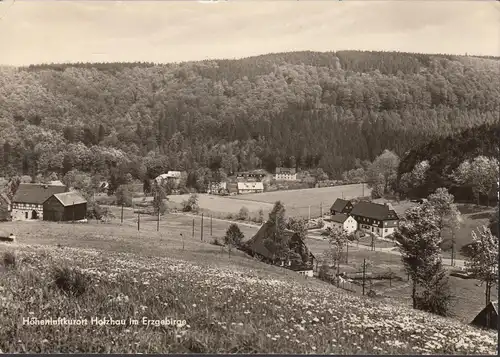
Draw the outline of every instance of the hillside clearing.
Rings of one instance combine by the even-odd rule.
[[[16,245],[17,269],[0,274],[0,293],[4,308],[0,313],[3,324],[0,328],[0,348],[3,352],[128,353],[285,353],[352,354],[464,353],[493,354],[497,345],[497,335],[449,320],[404,308],[397,304],[385,304],[365,298],[357,297],[312,279],[295,276],[271,277],[268,273],[280,269],[267,266],[262,273],[234,266],[229,269],[172,259],[80,249]],[[90,280],[87,291],[80,297],[63,294],[53,286],[51,273],[55,266],[79,267]],[[87,325],[32,326],[22,325],[22,317],[42,319],[59,317],[87,321]],[[92,318],[105,318],[122,321],[124,325],[94,325]],[[160,325],[162,321],[178,320],[177,325]],[[128,324],[130,318],[136,320],[137,324]],[[5,251],[8,246],[0,245],[0,251]]]

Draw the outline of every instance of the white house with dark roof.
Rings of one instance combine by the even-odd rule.
[[[295,181],[297,180],[297,176],[296,169],[294,168],[289,168],[277,167],[275,173],[275,179],[278,181]]]
[[[332,215],[329,221],[333,230],[340,231],[342,230],[348,233],[352,233],[356,231],[358,229],[358,225],[356,220],[351,216],[346,214],[341,213],[337,213],[339,214]]]
[[[12,200],[12,209],[11,214],[12,220],[22,220],[43,219],[43,203],[50,197],[55,194],[66,192],[66,186],[53,186],[41,184],[26,184],[22,183],[19,186]]]
[[[237,190],[238,194],[261,193],[264,192],[264,187],[262,182],[238,182],[237,185]]]
[[[361,201],[355,205],[350,212],[350,215],[358,222],[358,229],[374,234],[380,237],[385,237],[393,234],[399,223],[399,218],[390,204],[378,204],[370,202]]]

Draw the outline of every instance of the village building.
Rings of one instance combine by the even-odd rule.
[[[361,201],[354,206],[349,214],[358,222],[358,229],[364,231],[375,234],[377,236],[382,237],[386,237],[394,233],[395,230],[398,226],[399,218],[390,204],[378,204],[370,202]]]
[[[237,172],[235,175],[237,180],[240,181],[247,181],[251,182],[262,181],[267,175],[267,173],[263,170],[252,170],[254,171]]]
[[[63,184],[60,180],[56,180],[54,181],[50,181],[48,184],[52,186],[65,186],[64,183]]]
[[[181,178],[182,174],[181,171],[168,171],[167,173],[161,174],[157,176],[154,180],[159,184],[163,183],[165,181],[172,183],[174,187],[177,187],[180,183]]]
[[[275,179],[278,181],[295,181],[297,180],[297,176],[296,169],[294,168],[287,168],[277,167],[275,173]]]
[[[342,199],[337,199],[331,207],[330,212],[332,216],[338,214],[348,214],[352,211],[353,205],[351,201]]]
[[[12,200],[12,209],[11,214],[12,220],[30,220],[43,219],[43,203],[50,197],[55,194],[66,192],[66,186],[52,186],[44,184],[29,184],[21,183],[19,186]]]
[[[70,191],[68,192],[52,194],[43,204],[43,220],[52,221],[78,221],[86,218],[87,208],[87,200],[75,191]]]
[[[297,233],[290,230],[286,230],[282,233],[286,236],[282,239],[288,240],[288,248],[301,259],[292,260],[291,256],[287,259],[279,258],[276,255],[277,252],[265,244],[265,239],[272,238],[275,233],[275,225],[268,220],[251,239],[244,243],[244,250],[249,254],[266,263],[281,266],[307,276],[313,276],[313,269],[316,258],[309,250],[304,242]]]
[[[332,215],[329,221],[331,226],[332,230],[339,231],[344,231],[349,234],[354,232],[356,231],[358,226],[357,222],[352,216],[342,213],[337,213],[339,214]]]
[[[264,192],[264,187],[262,182],[238,182],[237,185],[238,194],[260,193]]]
[[[472,325],[483,328],[489,329],[493,329],[498,330],[498,301],[491,301],[486,307],[481,310],[471,323]]]
[[[228,187],[227,182],[223,181],[225,182],[210,182],[207,192],[207,193],[212,194],[224,194],[228,192]]]

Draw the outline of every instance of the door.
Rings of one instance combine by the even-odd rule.
[[[38,219],[38,214],[36,210],[33,210],[32,213],[32,219]]]

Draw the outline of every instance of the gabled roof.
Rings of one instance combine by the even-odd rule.
[[[355,205],[351,211],[351,215],[359,216],[383,221],[384,220],[398,220],[399,218],[394,210],[390,209],[390,207],[386,205],[382,204],[378,204],[370,202],[361,201]]]
[[[87,203],[86,199],[79,194],[78,192],[74,191],[70,191],[68,192],[60,193],[52,195],[64,206],[68,206],[80,204],[85,203]]]
[[[14,203],[36,204],[40,205],[44,203],[48,198],[55,194],[62,193],[66,191],[66,186],[55,186],[36,184],[20,184],[18,189],[15,195],[12,200],[13,204]]]
[[[291,168],[277,167],[276,170],[276,174],[292,174],[292,175],[296,173],[296,169],[295,168]]]
[[[492,301],[491,303],[494,309],[498,316],[498,300],[496,301]]]
[[[253,252],[261,255],[269,259],[273,259],[275,252],[271,251],[266,246],[264,242],[267,238],[272,237],[275,228],[273,223],[268,221],[263,224],[259,230],[251,239],[246,242],[247,247]],[[301,240],[301,244],[306,245],[295,232],[294,232],[285,228],[284,233],[285,237],[289,242],[293,238],[299,239]],[[315,258],[313,254],[309,250],[309,254],[314,258]]]
[[[334,210],[338,212],[341,212],[346,206],[350,201],[348,200],[340,199],[336,199],[336,200],[330,209],[331,211]]]
[[[239,182],[238,181],[237,186],[239,190],[244,189],[258,189],[263,190],[264,188],[263,183],[261,182]]]
[[[331,218],[331,221],[339,223],[344,223],[348,218],[350,216],[342,213],[339,214],[333,215],[329,218]]]

